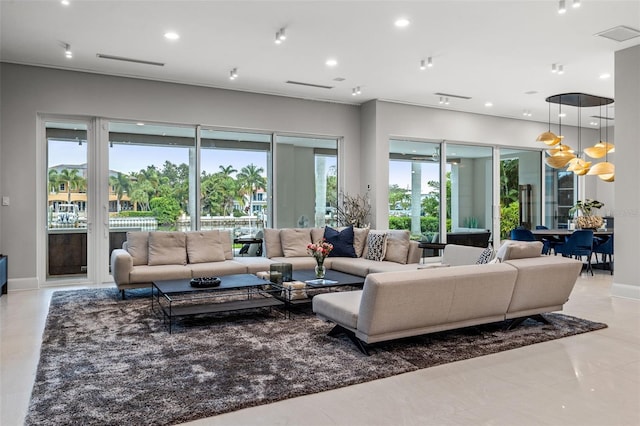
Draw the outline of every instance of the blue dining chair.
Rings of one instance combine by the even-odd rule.
[[[510,231],[510,238],[511,240],[522,241],[537,241],[535,237],[531,231],[527,229],[523,228],[516,228]]]
[[[564,257],[572,257],[578,259],[582,259],[583,255],[587,257],[587,269],[593,276],[593,271],[591,263],[593,252],[593,230],[575,230],[566,240],[564,243],[560,243],[556,245],[555,250],[556,254],[560,254]]]
[[[550,254],[551,250],[555,251],[555,246],[563,241],[558,238],[559,237],[550,236],[542,238],[543,246],[543,254]],[[535,230],[548,230],[549,228],[543,225],[536,225]]]
[[[596,253],[596,261],[597,259],[597,254],[602,254],[602,259],[603,263],[607,264],[607,255],[609,258],[608,267],[612,276],[613,272],[613,265],[614,243],[614,238],[613,233],[608,239],[594,246],[593,252]]]

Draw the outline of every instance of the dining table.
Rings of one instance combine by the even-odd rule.
[[[571,235],[576,230],[564,229],[534,229],[536,230],[531,230],[532,234],[538,239],[546,238],[551,237],[567,237]],[[593,230],[594,234],[594,237],[605,237],[613,235],[614,232],[613,229],[599,229]]]

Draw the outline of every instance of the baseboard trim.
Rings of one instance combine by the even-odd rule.
[[[640,286],[627,284],[617,283],[613,282],[611,289],[611,295],[615,297],[627,298],[629,299],[640,300]]]
[[[28,278],[24,278],[8,279],[8,292],[19,291],[34,290],[39,288],[38,281],[37,277],[32,277]]]

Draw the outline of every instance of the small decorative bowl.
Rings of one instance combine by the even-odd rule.
[[[216,287],[220,285],[221,281],[218,277],[203,277],[199,278],[194,278],[190,280],[190,285],[195,288],[203,288]]]

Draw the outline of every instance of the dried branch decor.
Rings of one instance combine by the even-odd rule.
[[[339,226],[347,226],[352,225],[359,228],[368,227],[369,223],[368,219],[370,214],[371,206],[369,201],[368,192],[364,195],[358,195],[352,196],[345,193],[340,193],[341,202],[334,206],[337,216],[337,221]]]

